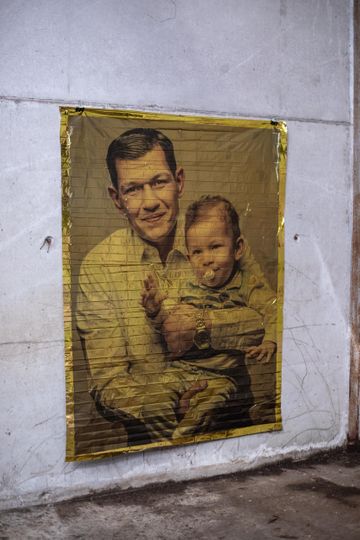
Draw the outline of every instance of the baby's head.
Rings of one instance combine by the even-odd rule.
[[[233,205],[226,199],[220,196],[212,196],[206,195],[193,203],[187,208],[185,223],[185,237],[189,260],[200,283],[212,288],[219,288],[226,284],[231,277],[243,252],[244,246],[240,231],[238,215]]]

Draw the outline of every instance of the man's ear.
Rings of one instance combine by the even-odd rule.
[[[238,261],[240,259],[244,252],[244,241],[242,237],[241,236],[237,238],[235,242],[235,260]]]
[[[177,182],[178,194],[179,198],[181,198],[184,190],[185,178],[185,173],[183,168],[181,167],[176,170],[175,176],[176,184]]]
[[[109,196],[110,196],[113,201],[116,208],[123,214],[125,213],[125,209],[119,196],[118,192],[113,186],[109,186],[108,189]]]

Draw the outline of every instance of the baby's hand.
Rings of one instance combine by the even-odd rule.
[[[144,288],[141,294],[141,305],[145,308],[146,314],[150,317],[155,317],[159,313],[163,300],[168,296],[159,290],[156,279],[153,274],[150,273],[144,281]]]
[[[254,346],[246,348],[246,356],[250,358],[255,358],[259,361],[263,363],[269,362],[272,356],[276,350],[276,344],[271,341],[264,341],[258,346]]]

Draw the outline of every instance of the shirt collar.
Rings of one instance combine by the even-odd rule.
[[[175,252],[179,253],[185,257],[187,256],[187,250],[185,240],[185,219],[183,214],[180,214],[176,225],[176,230],[173,249],[170,253]]]

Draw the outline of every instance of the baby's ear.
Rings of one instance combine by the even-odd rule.
[[[240,259],[244,252],[244,241],[242,237],[240,237],[236,239],[235,244],[235,260],[237,261]]]

